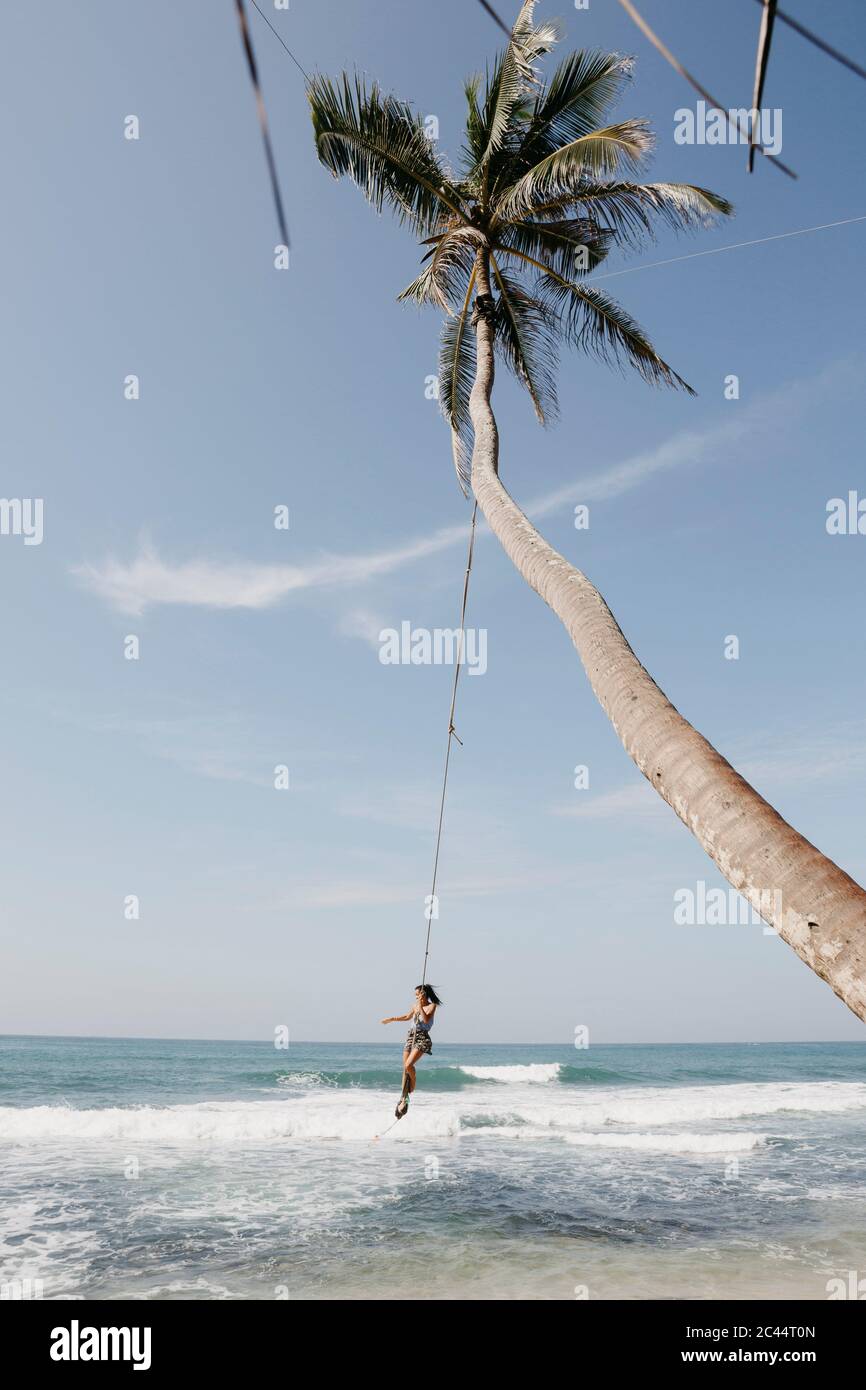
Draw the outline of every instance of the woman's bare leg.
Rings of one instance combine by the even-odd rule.
[[[409,1091],[410,1095],[414,1091],[416,1083],[416,1077],[415,1064],[423,1054],[422,1050],[415,1048],[411,1052],[407,1057],[404,1053],[404,1074],[408,1075],[409,1079]]]

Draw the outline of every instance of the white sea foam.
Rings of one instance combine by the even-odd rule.
[[[391,1140],[446,1138],[471,1132],[477,1138],[496,1130],[504,1135],[522,1128],[581,1137],[578,1142],[620,1126],[633,1132],[633,1148],[650,1147],[641,1140],[661,1128],[692,1126],[785,1114],[837,1114],[866,1109],[866,1085],[859,1083],[767,1083],[674,1088],[613,1089],[568,1093],[568,1088],[557,1088],[555,1104],[548,1103],[554,1094],[523,1075],[523,1085],[472,1090],[457,1096],[423,1092],[423,1081],[406,1118],[390,1131]],[[372,1091],[344,1091],[338,1095],[329,1087],[311,1091],[302,1098],[251,1102],[216,1102],[165,1107],[117,1107],[78,1110],[66,1106],[0,1107],[0,1143],[15,1144],[147,1142],[157,1145],[236,1144],[288,1140],[371,1140],[391,1123],[394,1095]],[[706,1136],[684,1135],[691,1143]],[[671,1136],[663,1136],[669,1149]]]
[[[563,1137],[568,1144],[576,1146],[635,1150],[647,1152],[691,1154],[739,1153],[749,1151],[766,1143],[768,1136],[754,1133],[677,1134],[637,1133],[601,1134],[567,1134]]]
[[[479,1080],[488,1080],[506,1084],[542,1084],[556,1081],[562,1068],[558,1063],[545,1064],[537,1063],[535,1064],[509,1066],[505,1065],[487,1067],[462,1065],[456,1069]]]
[[[644,1130],[653,1126],[700,1123],[715,1120],[735,1120],[786,1113],[832,1114],[866,1109],[866,1083],[759,1083],[658,1089],[654,1088],[593,1092],[591,1100],[561,1101],[552,1106],[534,1105],[528,1110],[522,1102],[514,1105],[515,1114],[533,1123],[562,1128],[594,1129],[611,1124],[630,1125]]]
[[[127,1296],[132,1301],[202,1298],[217,1301],[225,1301],[234,1297],[230,1289],[223,1285],[212,1283],[202,1276],[193,1281],[178,1279],[164,1285],[155,1285],[145,1290],[132,1292]]]
[[[276,1078],[276,1085],[283,1087],[304,1088],[321,1087],[325,1086],[337,1089],[337,1081],[321,1072],[302,1072],[281,1073]]]
[[[694,1154],[744,1153],[767,1144],[768,1135],[753,1132],[700,1134],[691,1133],[579,1132],[562,1132],[549,1128],[539,1128],[529,1123],[517,1126],[487,1126],[466,1131],[464,1137],[490,1138],[494,1137],[525,1142],[564,1142],[575,1147],[623,1150],[651,1153]]]
[[[90,1226],[79,1223],[80,1205],[74,1201],[64,1201],[46,1186],[38,1196],[4,1197],[2,1226],[0,1230],[0,1285],[24,1284],[39,1281],[43,1286],[41,1297],[51,1299],[58,1296],[58,1282],[64,1285],[63,1297],[72,1299],[84,1296],[72,1291],[103,1246],[103,1239]],[[63,1278],[58,1281],[58,1270],[63,1271]]]
[[[0,1107],[0,1141],[13,1142],[65,1141],[90,1142],[142,1142],[159,1144],[238,1143],[293,1139],[329,1139],[370,1140],[387,1125],[392,1112],[384,1098],[355,1102],[349,1097],[317,1104],[312,1102],[226,1102],[166,1107],[141,1107],[77,1110],[61,1106],[45,1106],[23,1109]],[[456,1110],[434,1106],[418,1107],[402,1123],[404,1131],[420,1137],[447,1137],[458,1132],[461,1120]]]

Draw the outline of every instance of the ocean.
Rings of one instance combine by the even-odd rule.
[[[535,1046],[441,1044],[434,1036],[435,1056],[423,1060],[408,1116],[386,1134],[399,1092],[401,1044],[303,1044],[276,1051],[272,1043],[0,1037],[0,1292],[3,1298],[87,1299],[824,1299],[866,1293],[866,1050],[862,1044]]]

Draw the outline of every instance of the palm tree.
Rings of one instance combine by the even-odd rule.
[[[413,108],[359,79],[314,77],[309,92],[318,158],[337,177],[349,175],[379,212],[387,205],[426,247],[422,272],[399,298],[437,306],[445,313],[440,356],[440,403],[451,426],[458,477],[471,488],[492,531],[522,576],[561,619],[579,655],[595,693],[635,765],[684,822],[731,884],[860,1018],[866,1020],[866,892],[787,823],[673,706],[637,658],[598,589],[545,541],[507,492],[498,475],[498,431],[491,404],[497,354],[525,387],[542,423],[556,413],[556,351],[559,341],[634,367],[647,382],[692,390],[655,351],[644,331],[619,304],[586,280],[613,244],[634,246],[651,233],[656,220],[678,229],[699,227],[732,210],[724,198],[697,186],[636,181],[653,140],[644,119],[603,123],[630,74],[631,60],[602,52],[577,52],[565,58],[545,86],[537,62],[557,41],[555,25],[534,23],[535,0],[525,0],[505,50],[484,77],[467,82],[466,142],[459,174],[440,157]]]

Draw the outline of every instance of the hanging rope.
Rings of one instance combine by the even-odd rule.
[[[473,558],[478,505],[476,500],[472,512],[466,568],[464,578],[461,607],[457,656],[452,687],[445,756],[439,806],[431,889],[427,911],[427,926],[422,971],[422,986],[426,984],[432,925],[436,901],[436,892],[452,744],[455,739],[462,747],[462,741],[457,734],[454,722],[458,685],[462,666],[465,640],[465,620],[468,598],[469,580]],[[417,1012],[409,1052],[414,1049],[418,1028]],[[406,1073],[400,1099],[405,1099],[408,1092],[409,1078]],[[396,1119],[382,1134],[386,1134],[397,1124]]]
[[[478,504],[476,500],[472,512],[466,570],[465,570],[460,617],[458,651],[455,668],[448,722],[447,741],[438,819],[425,949],[422,970],[422,985],[426,984],[431,932],[436,893],[436,889],[451,751],[453,738],[463,746],[454,726],[457,691],[462,664],[465,639],[465,618],[467,606],[469,579],[472,565]]]
[[[464,628],[468,597],[469,579],[472,565],[478,504],[476,500],[472,513],[467,560],[462,595],[457,658],[455,668],[448,722],[448,730],[438,817],[431,890],[428,906],[426,939],[422,970],[422,986],[426,984],[432,925],[436,901],[436,890],[452,743],[455,738],[462,747],[462,742],[456,732],[454,721],[458,685],[462,664],[465,635]],[[417,1036],[418,1018],[417,1013],[413,1033],[412,1048]],[[404,1096],[408,1083],[408,1077],[404,1085]]]

